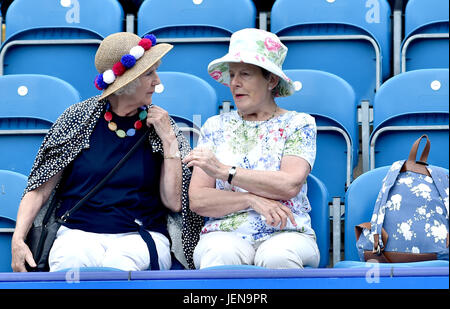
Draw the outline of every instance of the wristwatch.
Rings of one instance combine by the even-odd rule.
[[[233,178],[236,173],[236,166],[232,166],[229,170],[228,172],[229,172],[228,178],[227,181],[230,185]]]

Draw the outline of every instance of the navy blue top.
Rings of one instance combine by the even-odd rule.
[[[64,225],[71,228],[98,233],[121,233],[137,231],[136,219],[140,220],[146,229],[159,232],[167,235],[166,218],[168,210],[162,203],[160,196],[159,185],[162,161],[162,156],[158,153],[153,153],[149,142],[144,142],[95,194],[78,209],[68,220]],[[106,121],[101,117],[97,123],[90,138],[90,148],[83,150],[65,170],[58,192],[61,205],[56,212],[59,217],[71,208],[101,180],[131,148],[144,133],[148,129],[145,125],[132,136],[120,138],[114,132],[109,130]],[[126,131],[132,127],[138,116],[126,117],[120,117],[113,113],[113,121],[117,124],[119,129]]]

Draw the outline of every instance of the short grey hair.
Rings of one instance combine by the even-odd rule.
[[[272,74],[275,75],[274,73],[270,72],[267,70],[261,67],[260,68],[262,72],[263,77],[267,80],[269,80],[269,79]],[[279,89],[281,79],[279,79],[279,81],[277,85],[272,89],[271,93],[273,97],[276,97],[277,93],[279,93]]]
[[[114,92],[114,95],[118,96],[125,95],[133,95],[138,87],[141,86],[141,82],[140,79],[142,77],[140,77],[138,78],[137,78],[123,87]]]

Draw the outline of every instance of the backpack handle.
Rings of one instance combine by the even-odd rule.
[[[426,166],[428,165],[427,161],[430,150],[431,144],[429,139],[427,135],[423,134],[422,136],[415,141],[412,147],[408,158],[405,162],[401,169],[401,172],[410,171],[429,176],[431,176]],[[426,144],[423,150],[419,160],[416,160],[419,146],[423,138],[426,138]]]

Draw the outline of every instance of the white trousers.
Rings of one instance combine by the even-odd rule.
[[[294,232],[286,232],[275,234],[265,241],[259,242],[254,245],[232,232],[210,232],[201,236],[199,242],[194,251],[194,264],[197,269],[223,265],[253,265],[275,269],[303,268],[305,266],[317,267],[320,259],[320,254],[315,240],[313,236],[302,233]]]
[[[115,234],[104,234],[88,232],[76,229],[72,229],[62,226],[58,230],[57,235],[49,255],[49,261],[50,271],[56,271],[66,269],[84,267],[109,267],[127,271],[145,270],[149,268],[150,262],[150,255],[146,243],[138,232],[123,233]],[[170,244],[166,236],[157,232],[149,232],[154,240],[158,254],[160,270],[170,269],[171,265]]]

